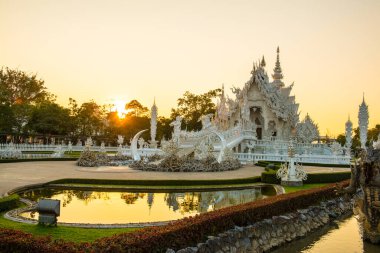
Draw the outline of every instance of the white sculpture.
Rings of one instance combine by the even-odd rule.
[[[144,129],[146,130],[143,130],[137,133],[133,138],[131,142],[131,147],[132,159],[135,161],[140,161],[141,159],[141,158],[138,152],[137,145],[138,140],[142,133],[143,133],[149,129]]]
[[[72,152],[73,150],[72,143],[70,140],[68,143],[68,152]]]
[[[204,130],[209,128],[213,125],[211,123],[211,119],[213,115],[214,114],[206,114],[208,115],[203,115],[201,116],[199,121],[203,122],[202,123],[202,130]]]
[[[119,146],[123,144],[124,140],[124,137],[122,135],[118,135],[117,144],[118,142]]]
[[[359,125],[360,137],[361,147],[362,149],[366,149],[367,136],[369,120],[368,106],[365,102],[364,96],[363,94],[363,99],[362,103],[359,107],[359,112],[358,116],[359,120]]]
[[[277,170],[276,174],[278,178],[281,178],[281,183],[282,185],[293,186],[299,186],[303,184],[302,180],[306,180],[307,179],[307,175],[302,166],[297,163],[294,156],[295,154],[294,146],[292,141],[291,140],[288,149],[288,163],[285,163],[281,165],[280,169]]]
[[[338,142],[334,141],[331,145],[331,149],[333,154],[335,155],[339,155],[343,154],[343,149],[342,147]]]
[[[90,148],[93,144],[92,138],[90,137],[88,137],[85,143],[86,148]]]
[[[296,136],[298,140],[299,141],[305,143],[311,143],[311,142],[319,137],[319,132],[317,124],[315,124],[308,114],[307,114],[302,122],[298,123],[296,127]]]
[[[345,146],[348,152],[349,155],[350,151],[352,144],[352,127],[353,125],[351,121],[350,122],[350,118],[348,118],[348,120],[345,125],[345,133],[346,141]]]
[[[105,144],[103,140],[101,143],[99,152],[104,153],[106,153]]]
[[[180,135],[181,129],[182,118],[181,116],[177,116],[175,121],[171,122],[170,125],[171,126],[173,126],[173,130],[172,139],[177,142],[179,142]]]
[[[224,83],[222,86],[222,93],[216,107],[216,114],[214,120],[215,124],[219,130],[220,130],[224,131],[228,129],[228,123],[229,111],[227,106],[227,102],[224,89]]]
[[[139,148],[140,149],[144,148],[145,141],[141,136],[138,140]]]

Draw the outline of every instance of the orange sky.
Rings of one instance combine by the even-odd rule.
[[[345,122],[349,114],[356,128],[358,107],[364,93],[369,106],[371,127],[380,122],[380,77],[378,70],[380,63],[380,1],[376,0],[328,0],[228,1],[172,1],[80,0],[51,1],[32,0],[0,0],[0,65],[38,73],[50,91],[58,96],[58,102],[67,106],[69,96],[83,102],[92,99],[104,104],[117,100],[128,101],[135,98],[150,107],[155,96],[160,114],[168,115],[176,100],[187,90],[198,94],[219,87],[224,83],[226,87],[241,86],[249,79],[253,61],[265,54],[268,72],[272,74],[277,44],[281,50],[281,62],[287,86],[294,81],[293,93],[299,103],[302,118],[307,111],[319,126],[322,135],[328,132],[333,135],[343,132]]]

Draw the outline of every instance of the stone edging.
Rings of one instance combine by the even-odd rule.
[[[300,209],[295,212],[289,213],[279,216],[274,216],[270,219],[266,219],[245,227],[236,227],[215,236],[209,236],[207,242],[199,243],[193,247],[189,247],[175,251],[169,248],[165,253],[209,253],[216,252],[220,253],[229,252],[266,252],[274,248],[286,243],[305,236],[311,232],[327,224],[341,216],[352,212],[352,201],[347,201],[342,197],[322,202],[317,206],[311,206],[305,209]]]
[[[58,225],[68,227],[91,228],[138,228],[154,226],[159,226],[166,225],[172,221],[163,221],[161,222],[154,222],[132,223],[125,223],[118,224],[120,223],[110,224],[98,224],[76,223],[70,223],[58,222]],[[37,225],[39,221],[27,218],[20,216],[21,213],[35,210],[37,203],[20,197],[20,201],[28,205],[26,207],[20,208],[8,211],[4,214],[4,218],[17,222]]]
[[[139,228],[155,226],[159,226],[166,225],[174,220],[169,221],[148,222],[134,223],[126,223],[104,224],[75,223],[58,222],[58,225],[63,226],[69,227],[90,228]],[[37,220],[24,217],[20,216],[20,214],[26,212],[35,210],[37,203],[20,197],[20,201],[26,204],[28,207],[19,208],[9,211],[4,214],[4,218],[17,222],[36,225],[38,222]],[[8,192],[8,194],[16,193],[34,188],[53,187],[61,188],[65,188],[65,185],[44,183],[42,184],[37,184],[22,186],[14,189]],[[249,188],[253,188],[271,184],[259,184],[248,187],[238,187],[230,186],[232,187],[210,188],[203,188],[206,190],[236,189],[236,190]],[[95,189],[108,189],[105,187],[100,187],[102,186],[94,187],[78,186],[70,185],[70,187],[81,189],[86,189],[90,188]],[[285,192],[283,187],[278,185],[271,185],[276,189],[277,195],[284,194]],[[120,189],[132,189],[119,187],[117,188],[108,188],[113,190]],[[202,190],[202,188],[192,189],[193,190]],[[167,190],[179,190],[177,189],[164,189]],[[139,188],[138,191],[144,190]]]

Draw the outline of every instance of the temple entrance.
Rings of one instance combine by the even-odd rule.
[[[264,119],[262,115],[262,111],[261,107],[257,107],[255,106],[250,108],[250,119],[253,124],[254,122],[254,126],[252,130],[256,130],[256,133],[258,140],[261,140],[263,136]]]
[[[258,140],[261,140],[262,138],[262,128],[261,127],[256,129],[256,133]]]

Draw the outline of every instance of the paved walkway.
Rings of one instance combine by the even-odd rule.
[[[263,168],[255,166],[245,166],[239,170],[222,172],[206,172],[202,173],[182,172],[177,172],[173,173],[167,172],[146,172],[132,169],[126,166],[114,167],[85,168],[76,166],[75,161],[56,161],[52,162],[48,161],[46,162],[31,162],[9,163],[4,163],[0,164],[0,196],[15,188],[27,185],[34,184],[43,183],[59,179],[68,178],[81,178],[104,179],[118,179],[147,180],[151,179],[174,180],[178,179],[185,180],[198,180],[221,179],[231,179],[252,177],[261,175]],[[347,171],[350,169],[338,168],[305,167],[308,173],[327,173],[337,171]]]

